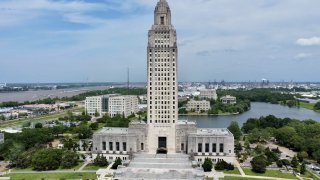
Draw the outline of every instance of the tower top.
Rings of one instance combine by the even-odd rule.
[[[155,8],[154,14],[155,18],[154,26],[155,25],[171,25],[171,11],[168,2],[165,0],[159,0]]]

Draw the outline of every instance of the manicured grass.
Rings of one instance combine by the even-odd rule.
[[[83,162],[79,162],[78,165],[70,168],[63,168],[61,167],[57,170],[73,170],[73,169],[77,170],[85,163]]]
[[[257,173],[252,171],[251,169],[247,168],[243,168],[243,170],[246,175],[259,176],[276,177],[280,178],[297,179],[293,174],[287,173],[282,173],[281,171],[277,170],[268,170],[264,173]]]
[[[234,170],[224,170],[223,172],[226,174],[241,174],[238,168],[236,167],[235,166]]]
[[[70,168],[65,168],[59,167],[61,168],[57,169],[57,171],[60,170],[75,170],[73,169],[77,170],[85,163],[83,162],[79,162],[78,165]],[[30,167],[23,169],[19,168],[15,168],[10,171],[13,172],[17,172],[22,171],[24,172],[29,171],[33,171],[33,168],[31,167]],[[39,171],[35,171],[33,172],[37,172]]]
[[[224,178],[220,178],[220,180],[258,180],[255,178],[251,178],[243,177],[239,177],[225,176]]]
[[[58,180],[63,178],[64,179],[97,179],[95,173],[82,173],[72,172],[68,173],[64,172],[65,173],[42,173],[18,174],[11,174],[6,176],[8,176],[12,179],[10,180],[43,180],[41,179],[48,180]]]
[[[314,104],[304,102],[300,102],[300,107],[312,110],[314,110]]]
[[[83,170],[97,170],[103,168],[107,168],[107,166],[104,167],[96,166],[92,164],[87,164],[89,165],[85,166]]]

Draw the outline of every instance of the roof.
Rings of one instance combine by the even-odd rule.
[[[197,131],[197,133],[195,134],[200,135],[209,135],[224,136],[232,136],[232,133],[226,128],[198,128]]]
[[[116,134],[128,134],[128,128],[114,128],[106,127],[102,129],[97,132],[97,133],[101,133]]]

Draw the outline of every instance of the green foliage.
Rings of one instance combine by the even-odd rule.
[[[305,174],[306,170],[306,166],[305,163],[302,163],[300,167],[300,172],[301,174]]]
[[[236,121],[232,121],[228,127],[229,131],[233,134],[235,140],[240,140],[240,138],[242,134],[241,130],[237,122]]]
[[[32,160],[32,166],[33,166],[35,170],[41,171],[46,170],[54,170],[59,168],[61,161],[63,153],[63,151],[59,149],[53,149],[49,148],[51,149],[44,149],[40,150],[33,155]]]
[[[94,160],[93,164],[96,166],[105,167],[103,166],[108,166],[108,162],[105,156],[98,154],[96,158]]]
[[[217,162],[215,166],[215,170],[221,170],[219,171],[226,170],[234,170],[234,165],[230,164],[232,163],[227,163],[227,162],[223,160],[218,162]]]
[[[291,164],[289,160],[287,159],[283,159],[281,160],[283,165],[288,166]]]
[[[65,151],[62,157],[61,166],[64,168],[69,168],[73,167],[77,165],[79,161],[79,157],[77,153],[72,151]]]
[[[319,149],[317,150],[316,151],[312,153],[313,158],[319,163],[320,163],[320,150]],[[319,146],[318,145],[318,147],[319,147]]]
[[[112,169],[117,169],[119,165],[122,165],[122,160],[120,158],[116,158],[115,162],[114,163],[111,168]]]
[[[251,162],[252,170],[253,171],[259,173],[265,173],[266,171],[267,164],[267,160],[265,156],[257,156],[253,158]]]
[[[97,123],[91,123],[89,127],[93,130],[98,130],[99,126],[99,123],[95,122]]]
[[[73,150],[73,151],[77,150],[78,146],[77,142],[73,139],[69,138],[66,138],[62,140],[63,144],[64,144],[64,148],[68,150]]]
[[[290,92],[284,92],[283,90],[279,91],[272,89],[252,89],[250,90],[218,90],[217,92],[219,96],[219,97],[227,95],[231,95],[237,97],[237,100],[249,100],[252,102],[269,102],[274,104],[278,104],[278,102],[283,101],[291,100],[295,100],[294,95],[290,94]]]
[[[297,168],[299,164],[298,158],[295,156],[294,156],[291,161],[291,165],[293,168]]]
[[[210,100],[212,101],[210,101],[211,107],[211,108],[208,112],[208,114],[218,114],[220,110],[223,113],[242,113],[249,110],[250,108],[250,101],[248,100],[240,100],[242,99],[238,100],[236,104],[223,104],[219,101]]]
[[[277,160],[279,161],[276,161],[277,166],[280,168],[284,167],[283,166],[283,164],[281,160]]]
[[[77,133],[78,134],[78,138],[81,139],[88,139],[92,137],[93,133],[93,132],[87,125],[83,124],[83,125],[78,126],[74,129],[74,133]]]
[[[303,151],[301,151],[297,153],[297,157],[299,161],[300,162],[302,162],[305,158],[309,157],[308,156],[307,152]]]
[[[128,127],[130,122],[130,119],[128,118],[126,118],[121,115],[116,115],[116,116],[111,118],[110,116],[106,115],[101,118],[97,120],[97,122],[102,123],[104,123],[105,122],[107,127]]]
[[[314,105],[314,110],[320,110],[320,101],[318,102]]]
[[[258,129],[256,128],[252,130],[248,136],[248,140],[250,143],[261,142],[265,142],[269,140],[270,140],[271,136],[271,135],[267,129]]]
[[[213,167],[213,164],[211,159],[207,158],[205,158],[205,160],[203,164],[202,163],[202,167],[204,171],[205,172],[211,172]]]
[[[42,123],[36,123],[35,126],[35,128],[42,128],[43,127]]]

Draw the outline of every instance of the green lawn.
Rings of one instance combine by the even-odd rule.
[[[83,170],[97,170],[101,168],[107,168],[107,166],[103,167],[97,166],[91,164],[87,164],[89,165],[85,166]]]
[[[258,180],[255,178],[251,178],[243,177],[239,177],[225,176],[224,178],[220,178],[220,180]]]
[[[39,173],[21,174],[16,174],[6,175],[8,176],[12,179],[10,180],[51,180],[70,179],[97,179],[95,173],[84,173],[72,172],[68,173],[64,172],[65,173]]]
[[[223,172],[226,174],[239,174],[240,175],[241,174],[238,168],[236,167],[234,167],[234,170],[224,170]]]
[[[293,174],[287,173],[283,173],[278,170],[268,170],[264,173],[263,174],[254,172],[251,169],[247,168],[243,168],[243,170],[246,175],[259,176],[276,177],[280,178],[297,179]]]
[[[300,102],[300,107],[312,110],[314,110],[314,104],[304,102]]]
[[[56,170],[75,170],[73,169],[77,170],[85,163],[83,162],[79,162],[78,165],[70,168],[64,168],[60,167],[59,169]],[[28,171],[33,171],[33,168],[31,167],[23,169],[19,168],[15,168],[10,171],[12,172],[14,172],[25,171],[23,172]],[[33,172],[37,172],[39,171],[35,171]]]

